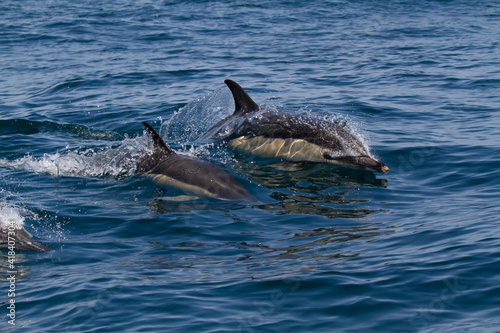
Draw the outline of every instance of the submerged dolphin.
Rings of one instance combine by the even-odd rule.
[[[33,240],[31,236],[27,231],[22,228],[20,229],[10,230],[2,228],[0,230],[0,248],[5,248],[14,247],[15,251],[20,250],[38,252],[50,252],[54,250],[44,245]]]
[[[293,162],[325,162],[372,169],[381,172],[386,172],[390,169],[382,162],[372,157],[364,144],[350,132],[347,126],[301,115],[284,114],[269,110],[261,109],[237,83],[231,80],[224,80],[231,91],[235,102],[235,109],[234,113],[214,126],[200,137],[227,140],[230,148],[250,153],[263,157],[278,158]]]
[[[159,184],[177,188],[189,193],[222,200],[245,200],[253,202],[257,201],[246,189],[242,184],[238,182],[235,178],[222,168],[207,161],[184,155],[178,154],[169,147],[151,125],[144,122],[143,124],[153,140],[154,146],[154,151],[141,160],[137,168],[137,172],[152,178],[154,182]]]

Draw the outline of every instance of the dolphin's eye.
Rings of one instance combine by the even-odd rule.
[[[328,152],[324,152],[323,155],[324,158],[328,160],[332,160],[334,159]]]

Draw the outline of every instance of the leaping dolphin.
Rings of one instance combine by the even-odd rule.
[[[242,87],[232,80],[224,80],[231,91],[235,102],[235,109],[234,113],[214,126],[199,138],[205,139],[210,138],[221,140],[227,140],[230,148],[250,153],[262,157],[277,158],[293,162],[325,162],[366,168],[385,173],[389,170],[388,166],[379,160],[371,156],[367,148],[359,139],[354,136],[346,125],[342,125],[302,115],[285,114],[260,108],[249,96]]]
[[[204,160],[184,155],[178,154],[169,147],[153,127],[147,123],[143,122],[143,124],[153,140],[154,146],[154,151],[143,158],[138,165],[137,172],[144,175],[152,178],[154,182],[159,184],[177,188],[187,193],[223,200],[244,200],[252,202],[257,202],[256,198],[251,195],[244,186],[225,170],[219,166]]]

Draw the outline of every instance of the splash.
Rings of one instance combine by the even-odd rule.
[[[33,240],[32,235],[26,231],[25,227],[26,221],[35,221],[48,227],[52,218],[47,216],[42,216],[22,206],[22,204],[7,202],[13,198],[16,200],[20,199],[17,195],[4,190],[0,190],[0,248],[7,248],[13,244],[16,250],[20,250],[40,252],[50,252],[54,250],[44,245]],[[48,238],[54,238],[59,241],[64,238],[62,234],[61,224],[57,222],[50,228],[54,232]],[[33,224],[29,225],[34,228]]]
[[[10,226],[12,226],[17,230],[24,229],[24,222],[26,217],[35,218],[37,217],[36,214],[26,209],[16,205],[10,204],[5,203],[3,200],[0,204],[0,229],[5,230]]]
[[[32,235],[27,232],[24,227],[25,218],[38,219],[38,215],[20,206],[4,203],[6,202],[0,202],[0,248],[13,248],[16,250],[22,250],[40,252],[50,252],[54,250],[33,240]]]
[[[234,110],[234,101],[230,92],[225,85],[217,89],[211,93],[196,99],[178,110],[168,121],[163,123],[162,129],[165,133],[166,138],[181,141],[192,141],[196,138],[204,133],[216,123],[222,119],[230,115]]]
[[[70,150],[64,153],[45,154],[41,157],[35,157],[29,154],[21,158],[13,160],[0,159],[0,167],[4,167],[15,170],[22,170],[42,174],[47,174],[59,177],[104,177],[108,176],[113,177],[130,176],[135,173],[138,161],[145,153],[149,146],[147,136],[142,136],[134,138],[125,138],[118,147],[109,147],[104,149],[98,150],[90,148],[75,150]]]

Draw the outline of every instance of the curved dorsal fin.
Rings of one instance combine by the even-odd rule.
[[[159,150],[167,154],[173,154],[175,153],[164,141],[156,130],[149,124],[145,122],[143,122],[143,124],[148,132],[151,136],[153,140],[154,146],[156,150]]]
[[[224,81],[231,91],[234,99],[235,105],[235,111],[233,115],[241,115],[255,111],[259,109],[259,107],[249,96],[242,87],[235,82],[228,79]]]

